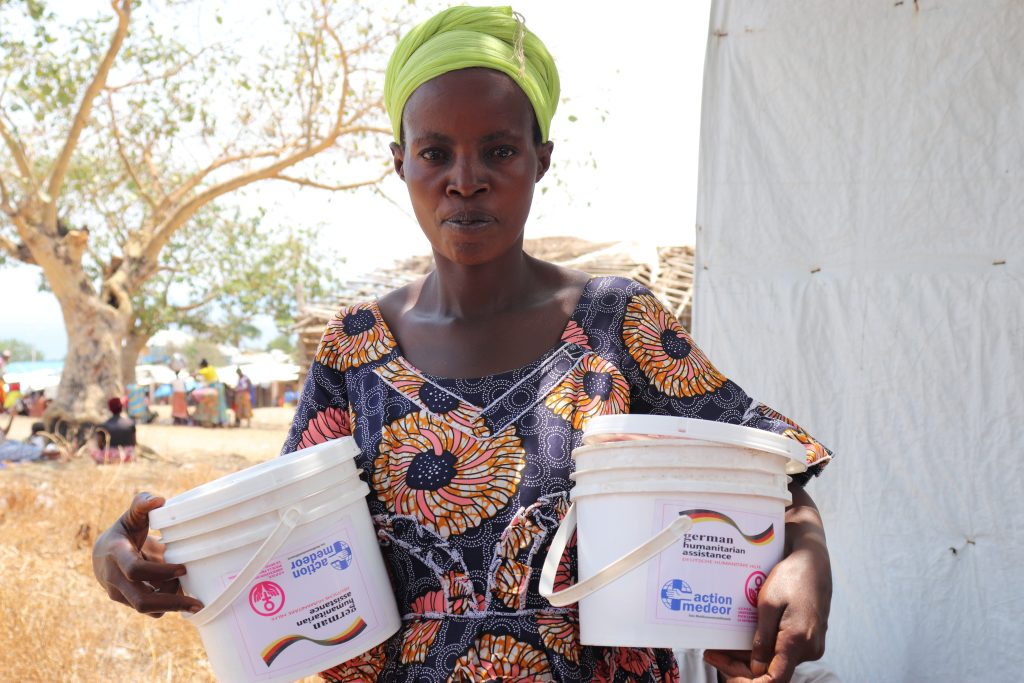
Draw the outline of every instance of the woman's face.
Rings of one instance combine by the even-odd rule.
[[[527,97],[511,78],[499,72],[480,67],[450,72],[431,80],[416,89],[405,105],[403,117],[404,147],[391,143],[396,172],[406,183],[417,218],[436,255],[465,266],[489,262],[514,247],[519,250],[535,187],[550,165],[552,143],[535,143],[533,109]]]

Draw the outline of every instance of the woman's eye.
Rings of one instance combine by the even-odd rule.
[[[508,159],[512,157],[516,154],[516,150],[512,147],[503,145],[496,148],[492,151],[492,155],[496,158],[501,159]]]
[[[420,158],[426,161],[430,162],[441,161],[443,158],[443,154],[440,150],[434,149],[426,149],[419,153]]]

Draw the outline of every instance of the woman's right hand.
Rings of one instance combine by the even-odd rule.
[[[201,602],[182,593],[178,578],[186,573],[185,565],[164,563],[163,556],[166,546],[149,535],[148,513],[164,504],[164,499],[140,492],[133,500],[128,510],[96,540],[93,550],[93,566],[94,574],[111,599],[130,606],[137,611],[158,618],[168,611],[181,611],[198,612],[203,606]]]

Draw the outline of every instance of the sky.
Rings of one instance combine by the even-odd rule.
[[[636,5],[637,11],[623,11],[621,3],[574,0],[520,0],[513,5],[554,56],[558,65],[564,99],[552,125],[556,185],[550,174],[548,192],[536,194],[526,237],[568,235],[599,241],[626,239],[657,245],[693,244],[696,203],[701,87],[711,0],[650,0]],[[321,243],[343,255],[345,262],[337,266],[343,274],[358,274],[411,254],[428,253],[428,244],[416,225],[402,182],[392,176],[381,186],[388,199],[370,192],[329,193],[278,182],[261,183],[232,196],[232,201],[243,203],[258,201],[269,210],[265,219],[271,227],[301,224],[317,227]],[[0,267],[0,292],[4,293],[0,321],[0,339],[14,337],[34,344],[49,359],[62,359],[67,345],[60,308],[52,295],[38,292],[39,271],[36,267]],[[101,11],[108,3],[89,0],[65,11]],[[258,320],[265,342],[278,334],[269,320]],[[259,42],[261,36],[254,32],[241,39]],[[381,142],[381,155],[387,159],[386,141]],[[61,12],[61,2],[50,5]]]

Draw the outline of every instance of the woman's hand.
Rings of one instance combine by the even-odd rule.
[[[136,495],[127,511],[97,539],[93,551],[93,564],[94,574],[111,599],[130,606],[136,610],[157,618],[169,611],[183,611],[198,612],[203,606],[201,602],[181,592],[178,578],[186,573],[183,564],[168,564],[163,562],[163,554],[166,546],[148,535],[149,529],[148,515],[154,509],[164,505],[164,499],[144,492]]]
[[[726,683],[784,683],[789,682],[798,663],[819,659],[823,655],[832,590],[830,563],[820,516],[809,495],[800,488],[792,487],[793,502],[786,515],[787,555],[769,574],[758,595],[758,621],[751,652],[710,650],[705,653],[705,660],[724,675]]]

